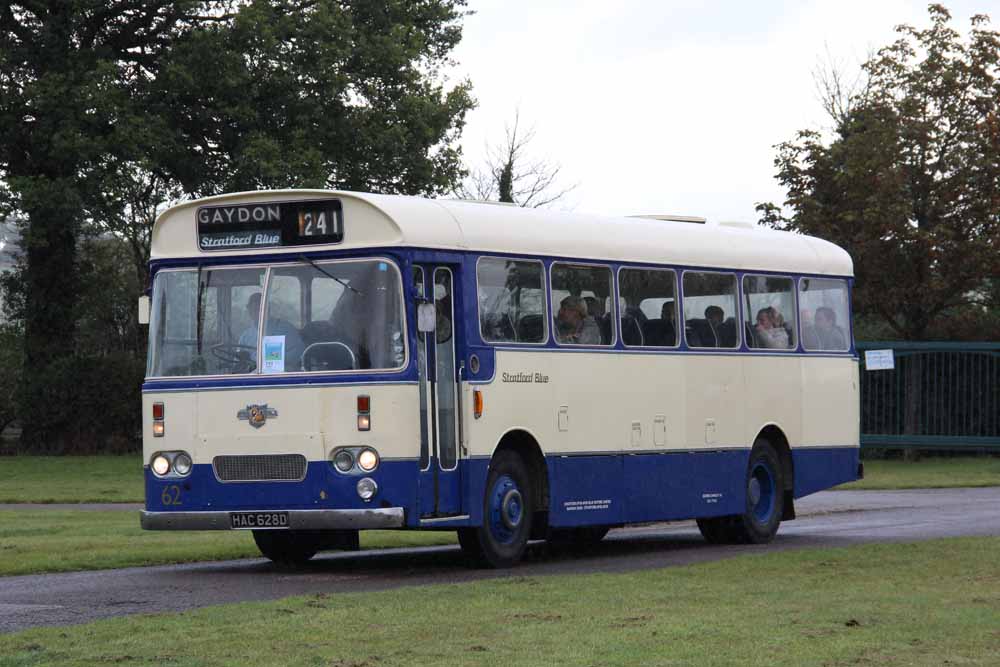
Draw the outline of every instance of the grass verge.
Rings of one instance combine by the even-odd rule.
[[[145,615],[108,620],[77,627],[38,629],[0,637],[0,664],[4,667],[105,664],[236,665],[308,665],[384,667],[399,665],[825,665],[994,665],[1000,663],[1000,565],[995,558],[1000,538],[965,538],[930,542],[746,555],[713,563],[624,574],[544,577],[512,577],[490,581],[330,596],[322,594],[270,602],[220,606],[179,614]]]
[[[100,569],[256,557],[260,555],[249,532],[237,531],[176,532],[170,531],[143,531],[139,526],[138,512],[118,511],[0,510],[0,576],[9,575]],[[455,533],[447,532],[363,531],[360,535],[362,548],[385,548],[455,543]]]
[[[140,455],[105,456],[22,456],[0,457],[0,503],[99,503],[144,502],[144,490],[142,463]]]
[[[1000,486],[1000,457],[970,457],[952,458],[928,457],[914,462],[895,460],[865,460],[865,479],[837,487],[838,489],[857,490],[895,490],[917,488],[940,488]]]

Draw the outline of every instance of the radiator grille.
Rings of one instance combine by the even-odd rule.
[[[307,463],[305,456],[296,454],[285,454],[281,455],[256,455],[218,456],[213,459],[213,465],[217,478],[224,482],[267,481],[300,481],[304,479],[306,473]]]

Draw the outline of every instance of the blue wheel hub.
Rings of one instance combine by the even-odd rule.
[[[488,508],[488,523],[490,531],[495,540],[500,543],[511,543],[522,522],[524,514],[524,504],[522,495],[515,481],[509,475],[501,475],[494,483],[490,490]]]
[[[764,462],[757,462],[752,469],[748,483],[747,495],[750,512],[759,523],[767,523],[771,520],[775,507],[776,490],[773,474],[769,465]]]

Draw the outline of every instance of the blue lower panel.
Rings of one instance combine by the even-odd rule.
[[[857,480],[860,452],[858,448],[799,448],[793,450],[794,478],[794,496],[797,498],[844,483]]]
[[[581,456],[549,457],[548,464],[550,479],[550,505],[549,524],[553,526],[608,525],[620,524],[626,521],[623,475],[623,457],[608,455],[604,456]]]
[[[617,456],[547,456],[550,493],[549,520],[551,526],[616,525],[628,523],[706,517],[742,512],[748,450],[725,451],[658,453]],[[147,469],[145,474],[147,509],[153,511],[239,510],[244,509],[359,509],[373,507],[404,507],[407,526],[419,527],[420,517],[433,513],[434,483],[430,473],[420,472],[418,461],[384,461],[372,475],[380,489],[373,501],[365,504],[355,493],[359,475],[341,475],[326,461],[309,462],[306,478],[300,482],[221,483],[216,479],[211,464],[196,465],[188,478],[180,480],[159,480]],[[860,452],[855,448],[802,448],[793,450],[795,498],[856,479]],[[466,525],[480,525],[489,459],[480,458],[461,461],[460,470],[439,480],[438,491],[449,510],[470,515]]]
[[[366,503],[357,496],[356,483],[363,475],[344,475],[335,471],[328,461],[309,462],[305,479],[300,482],[235,482],[225,483],[218,481],[210,464],[195,465],[190,476],[180,480],[167,480],[156,478],[149,469],[145,470],[146,506],[149,511],[178,511],[268,509],[360,509],[372,507],[403,507],[411,510],[417,497],[418,465],[417,461],[383,461],[376,471],[368,475],[378,483],[379,490],[372,502]]]
[[[723,515],[743,512],[744,497],[743,488],[749,450],[730,450],[732,451],[641,455],[625,457],[625,477],[629,480],[627,497],[628,521],[637,522]]]

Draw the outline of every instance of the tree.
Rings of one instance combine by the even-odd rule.
[[[462,0],[430,0],[416,4],[402,0],[258,0],[209,2],[152,0],[41,0],[29,3],[0,2],[0,194],[6,209],[23,213],[24,366],[27,371],[19,399],[26,443],[65,438],[45,412],[55,396],[51,369],[66,367],[76,348],[77,322],[70,316],[79,297],[79,247],[84,225],[97,224],[126,238],[133,247],[133,262],[147,249],[151,197],[158,192],[198,195],[266,187],[329,186],[387,192],[436,193],[451,191],[462,170],[456,141],[471,100],[467,82],[446,91],[438,81],[440,69],[461,35]]]
[[[863,66],[866,82],[850,90],[827,86],[826,93],[841,94],[841,100],[823,101],[835,124],[832,139],[827,141],[819,131],[803,130],[791,141],[780,144],[775,162],[779,180],[787,189],[788,217],[773,203],[758,204],[763,223],[825,238],[845,247],[854,258],[856,277],[855,303],[857,312],[878,316],[900,339],[919,340],[946,330],[939,322],[997,308],[995,282],[1000,276],[1000,33],[991,30],[986,16],[975,16],[966,41],[949,26],[950,14],[941,5],[930,5],[930,26],[922,30],[906,25],[896,28],[901,38],[876,52]],[[971,335],[991,336],[986,330]]]
[[[480,169],[471,169],[466,179],[455,191],[459,197],[484,201],[494,200],[532,208],[547,206],[561,199],[577,186],[564,187],[557,184],[561,171],[561,165],[547,160],[529,157],[529,147],[535,137],[534,127],[525,130],[520,127],[519,111],[515,111],[513,123],[505,126],[505,137],[502,143],[487,147],[484,167]]]

